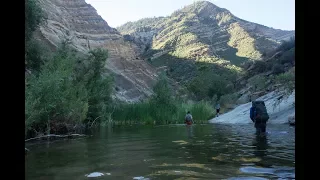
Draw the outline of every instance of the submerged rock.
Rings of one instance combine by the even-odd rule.
[[[91,173],[85,176],[90,177],[99,177],[105,175],[102,173],[98,172],[95,172]]]
[[[137,180],[151,180],[149,178],[145,178],[142,176],[138,176],[140,177],[135,177],[132,179]]]

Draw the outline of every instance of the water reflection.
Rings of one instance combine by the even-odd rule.
[[[255,149],[254,154],[257,156],[262,158],[266,156],[266,154],[268,147],[268,140],[266,135],[262,136],[260,135],[256,135],[255,140],[254,138],[253,144],[252,144]]]
[[[193,130],[193,125],[188,125],[186,126],[187,132],[188,139],[189,138],[193,138],[194,137]]]
[[[261,161],[256,163],[256,165],[264,167],[269,167],[266,160],[267,152],[268,148],[270,148],[268,143],[268,139],[267,135],[256,135],[254,140],[253,141],[252,145],[254,149],[253,154],[261,159]]]

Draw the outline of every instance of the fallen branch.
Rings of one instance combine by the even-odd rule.
[[[113,122],[112,115],[113,114],[115,110],[115,106],[114,106],[113,110],[109,115],[108,120],[109,124],[111,122]]]
[[[48,134],[50,135],[46,135],[32,138],[24,140],[26,141],[24,142],[27,142],[33,140],[47,138],[54,137],[61,138],[72,137],[76,136],[81,137],[87,136],[88,135],[80,134],[74,134],[66,135],[62,135]]]
[[[96,120],[102,116],[100,116],[96,118],[92,123],[90,127],[91,128]]]

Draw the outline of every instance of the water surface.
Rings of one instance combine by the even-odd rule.
[[[96,179],[132,179],[136,177],[154,179],[267,179],[295,179],[295,173],[295,133],[295,129],[286,125],[268,125],[267,129],[269,133],[265,138],[257,137],[253,125],[232,125],[211,124],[207,125],[195,125],[191,128],[181,125],[173,125],[152,127],[138,126],[112,128],[101,128],[89,137],[78,139],[61,140],[48,143],[26,144],[30,151],[26,159],[26,179],[33,180],[56,180],[64,179],[73,180]],[[104,173],[101,177],[86,177],[91,173]]]

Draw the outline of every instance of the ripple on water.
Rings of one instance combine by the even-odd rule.
[[[197,138],[190,139],[184,126],[169,128],[165,126],[154,128],[124,130],[115,128],[112,132],[100,133],[84,140],[56,142],[47,147],[47,144],[33,146],[26,162],[26,179],[40,180],[46,177],[51,178],[76,180],[81,179],[97,179],[101,178],[108,179],[169,179],[183,180],[202,179],[254,179],[294,179],[295,175],[294,164],[295,151],[294,140],[294,133],[285,126],[267,126],[271,133],[259,142],[260,138],[256,138],[253,126],[228,126],[209,125],[205,126],[194,126],[193,133]],[[109,176],[104,170],[113,174]]]
[[[273,168],[269,168],[251,167],[243,167],[239,169],[241,170],[240,171],[244,173],[257,174],[267,174],[274,175],[280,178],[295,178],[295,169],[291,167],[285,167]]]
[[[233,178],[228,178],[228,180],[267,180],[269,179],[258,177],[231,177]]]
[[[180,145],[184,145],[189,143],[183,140],[176,140],[178,141],[173,141],[171,142],[178,143]]]

